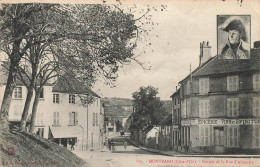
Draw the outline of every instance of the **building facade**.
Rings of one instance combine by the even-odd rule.
[[[259,129],[260,131],[260,50],[258,46],[251,50],[251,59],[247,60],[221,60],[216,57],[209,56],[210,48],[205,42],[201,44],[200,66],[194,70],[191,74],[181,81],[180,93],[181,101],[181,142],[182,150],[186,151],[210,153],[232,153],[259,152],[260,144]],[[203,52],[205,48],[207,51]]]
[[[72,144],[75,143],[74,148],[78,150],[98,149],[103,146],[104,138],[104,110],[100,103],[100,97],[90,90],[83,86],[72,91],[65,91],[57,81],[54,85],[50,84],[44,86],[39,102],[36,116],[35,129],[36,134],[54,141],[54,142],[70,149]],[[13,96],[9,112],[9,122],[15,126],[19,126],[24,105],[26,98],[26,94],[27,90],[26,87],[18,83],[13,92]],[[0,100],[0,104],[2,104],[3,95],[5,90],[5,86],[6,80],[4,80],[5,76],[1,75]],[[94,100],[91,104],[83,105],[81,99],[85,96],[89,96],[87,95],[92,94]],[[32,109],[32,102],[29,110],[28,125],[30,125],[30,117]]]
[[[181,106],[180,89],[177,89],[177,86],[176,88],[176,92],[171,96],[172,100],[172,107],[173,105],[172,112],[172,148],[175,150],[179,150],[180,148],[180,139],[181,119]]]

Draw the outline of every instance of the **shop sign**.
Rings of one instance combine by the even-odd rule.
[[[260,119],[184,119],[186,120],[182,120],[181,124],[184,125],[260,125]]]

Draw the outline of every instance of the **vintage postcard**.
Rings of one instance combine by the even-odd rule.
[[[60,167],[64,166],[101,167],[245,167],[260,167],[260,162],[260,1],[226,0],[164,0],[160,1],[100,0],[96,1],[86,0],[36,0],[32,1],[0,0],[0,156],[0,166],[8,167],[49,166]]]

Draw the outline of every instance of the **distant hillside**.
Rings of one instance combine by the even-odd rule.
[[[133,103],[131,99],[121,98],[102,98],[101,101],[103,105],[104,103],[105,109],[105,114],[108,116],[127,117],[132,114],[133,110]]]
[[[101,101],[103,105],[104,103],[105,109],[105,114],[108,116],[127,117],[132,114],[133,110],[133,102],[131,99],[123,98],[102,98]],[[172,104],[171,100],[162,100],[163,103],[166,110],[169,114],[172,112]]]

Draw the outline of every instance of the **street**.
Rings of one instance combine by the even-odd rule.
[[[125,151],[124,146],[124,144],[123,146],[126,137],[116,136],[118,137],[113,137],[113,141],[115,144],[115,152],[113,152],[109,151],[105,146],[100,152],[100,150],[96,151],[73,151],[74,153],[83,159],[87,162],[86,166],[105,167],[107,166],[112,167],[119,166],[117,167],[128,166],[153,166],[153,164],[149,164],[149,160],[160,159],[166,160],[170,160],[173,158],[171,157],[157,154],[145,151],[139,148],[132,145],[128,142],[128,145]]]

